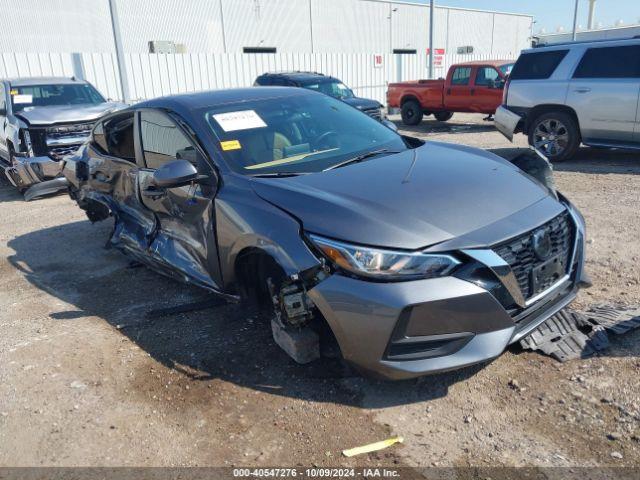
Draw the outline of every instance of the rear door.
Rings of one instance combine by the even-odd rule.
[[[496,108],[501,104],[503,91],[500,87],[502,78],[500,74],[496,68],[492,66],[478,66],[474,78],[474,82],[471,92],[471,111],[481,113],[491,114],[495,113]]]
[[[575,110],[579,120],[582,136],[585,141],[621,143],[631,142],[637,129],[638,107],[638,100],[640,92],[640,45],[628,45],[624,46],[587,48],[573,73],[567,97],[567,104]]]
[[[138,188],[144,208],[155,217],[157,227],[149,246],[149,255],[158,266],[163,267],[170,273],[189,278],[194,284],[217,291],[221,282],[215,234],[214,201],[217,185],[217,175],[210,161],[184,125],[178,119],[162,111],[151,109],[140,109],[137,114],[140,135],[138,156],[141,167],[138,174]],[[154,172],[163,165],[181,158],[191,162],[205,179],[197,184],[154,191],[152,180]]]
[[[452,111],[470,111],[471,99],[471,79],[473,67],[469,66],[459,66],[454,68],[454,71],[452,72],[449,84],[445,86],[444,104],[445,110]]]
[[[141,203],[137,188],[137,177],[139,169],[136,163],[135,146],[136,129],[133,110],[112,115],[97,123],[92,134],[92,140],[88,146],[88,173],[86,181],[90,187],[88,194],[91,198],[109,206],[115,218],[114,231],[110,241],[113,246],[124,249],[143,261],[156,226],[154,217]]]

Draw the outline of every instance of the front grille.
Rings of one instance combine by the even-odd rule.
[[[362,112],[368,115],[377,120],[381,120],[382,117],[380,108],[371,108],[367,109],[363,109]]]
[[[517,280],[523,295],[527,300],[552,286],[559,279],[552,275],[534,280],[534,273],[539,267],[544,268],[545,263],[557,260],[562,265],[564,275],[569,271],[570,256],[572,250],[574,234],[574,227],[568,212],[564,212],[545,224],[520,236],[510,240],[493,248],[493,250],[509,264]],[[544,229],[549,232],[551,248],[547,258],[541,260],[534,250],[534,235],[539,231]]]
[[[80,124],[71,124],[42,128],[33,128],[29,129],[33,151],[36,156],[48,156],[54,160],[60,160],[66,156],[73,154],[89,137],[94,123],[82,123]]]

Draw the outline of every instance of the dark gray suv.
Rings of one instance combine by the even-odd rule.
[[[344,359],[362,370],[395,380],[487,361],[573,300],[584,277],[584,220],[567,199],[504,160],[482,150],[408,138],[335,99],[303,89],[275,88],[218,91],[168,97],[144,102],[104,118],[96,125],[90,142],[66,161],[64,172],[71,185],[70,193],[93,222],[113,216],[116,221],[109,244],[163,273],[190,282],[232,301],[252,299],[272,312],[271,328],[278,344],[300,363],[316,359],[327,345],[336,344]]]

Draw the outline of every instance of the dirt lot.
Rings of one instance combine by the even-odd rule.
[[[388,383],[341,375],[339,370],[321,366],[297,367],[271,342],[269,329],[244,308],[232,306],[148,320],[143,315],[149,310],[202,298],[204,293],[161,277],[145,268],[132,268],[120,253],[102,248],[109,234],[110,224],[91,225],[72,201],[63,195],[26,204],[4,181],[0,189],[0,465],[110,466],[115,465],[240,465],[261,466],[328,465],[515,466],[640,465],[640,330],[612,339],[612,347],[597,357],[562,364],[538,354],[511,349],[491,364],[407,382]],[[583,148],[575,161],[556,166],[556,184],[582,209],[588,224],[588,269],[595,286],[581,293],[576,304],[584,308],[595,302],[640,305],[640,155]],[[510,158],[518,151],[477,115],[456,115],[447,125],[426,120],[411,133],[431,139],[476,145]],[[406,443],[375,454],[345,459],[340,450],[385,438],[391,434],[403,434]],[[524,147],[524,139],[518,137],[516,147]]]

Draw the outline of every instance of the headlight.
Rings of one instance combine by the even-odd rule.
[[[408,280],[420,278],[434,278],[448,275],[460,262],[452,256],[444,254],[431,254],[420,252],[404,252],[353,245],[331,240],[314,235],[308,235],[312,241],[335,266],[358,275],[387,280]]]

